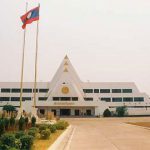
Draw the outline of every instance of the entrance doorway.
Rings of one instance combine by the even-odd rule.
[[[70,116],[71,114],[71,110],[69,109],[60,109],[60,116]]]
[[[86,111],[86,115],[89,116],[93,115],[92,114],[90,109],[87,109]]]
[[[79,112],[80,112],[77,108],[75,111],[75,116],[79,116],[80,115]]]

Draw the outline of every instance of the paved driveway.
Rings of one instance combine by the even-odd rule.
[[[64,119],[69,121],[73,128],[73,129],[66,137],[65,142],[60,145],[62,146],[58,148],[58,150],[61,150],[61,147],[62,147],[63,150],[150,150],[150,130],[140,127],[132,125],[127,124],[124,122],[137,121],[150,121],[149,117],[145,118],[106,118],[108,119],[103,118],[99,118],[79,119]]]

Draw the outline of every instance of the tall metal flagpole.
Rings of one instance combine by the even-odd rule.
[[[23,83],[24,69],[24,56],[26,41],[26,27],[24,30],[23,41],[23,45],[22,58],[21,72],[21,76],[20,89],[20,112],[18,113],[22,113],[17,115],[20,115],[18,116],[19,118],[21,114],[22,115],[23,110],[22,107],[22,99],[23,87]],[[27,2],[26,5],[26,10],[25,10],[27,14],[28,4]]]
[[[35,111],[37,110],[35,110],[36,104],[36,94],[37,80],[37,67],[38,53],[38,43],[39,29],[39,19],[37,22],[36,36],[36,47],[35,60],[35,70],[34,83],[34,96],[33,109],[34,109],[33,114],[36,118],[37,116]],[[38,5],[39,7],[40,9],[40,4]]]

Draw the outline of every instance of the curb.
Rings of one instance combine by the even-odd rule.
[[[69,130],[70,130],[72,126],[70,124],[69,127],[59,136],[56,140],[47,150],[57,150],[57,148],[63,140],[67,134]]]

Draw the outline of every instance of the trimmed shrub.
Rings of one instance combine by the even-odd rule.
[[[28,133],[28,135],[30,135],[34,137],[36,137],[37,133],[37,131],[35,130],[29,130]]]
[[[58,121],[55,125],[56,125],[57,130],[63,130],[67,128],[69,124],[68,123],[68,122],[61,120],[62,121]]]
[[[40,134],[42,140],[43,139],[48,139],[49,138],[51,133],[49,129],[45,129],[47,130],[42,130]]]
[[[15,133],[15,137],[18,139],[20,139],[22,136],[27,135],[23,132],[25,131],[19,131]]]
[[[50,125],[48,128],[50,129],[51,133],[55,133],[57,129],[55,123],[54,125]]]
[[[37,132],[40,130],[36,127],[32,127],[30,128],[29,129],[29,130],[33,130]]]
[[[25,122],[26,128],[28,125],[29,121],[28,117],[25,117]]]
[[[0,119],[0,137],[5,131],[5,127],[4,120],[2,119]]]
[[[124,117],[127,111],[127,108],[124,106],[120,106],[122,107],[118,107],[117,106],[116,111],[118,117]]]
[[[10,122],[11,121],[7,118],[4,118],[4,120],[5,130],[8,130]]]
[[[15,123],[15,119],[16,118],[12,117],[10,119],[10,126],[13,127],[14,127]]]
[[[19,123],[19,130],[24,130],[25,123],[25,119],[21,116],[18,123]]]
[[[36,118],[33,116],[31,119],[32,128],[33,127],[35,127],[36,123]]]
[[[32,145],[33,145],[33,138],[34,140],[33,136],[29,135],[25,135],[20,138],[21,145],[21,149],[26,150],[30,150]]]
[[[15,147],[15,135],[10,133],[5,133],[7,134],[3,134],[1,138],[1,140],[2,144],[7,146],[14,147]]]
[[[109,109],[106,109],[103,114],[104,117],[111,117],[111,113]]]
[[[41,131],[46,130],[48,127],[49,126],[45,124],[41,124],[39,127],[39,131],[41,134]]]
[[[16,139],[15,142],[15,148],[17,148],[17,150],[20,150],[21,144],[20,139]]]

